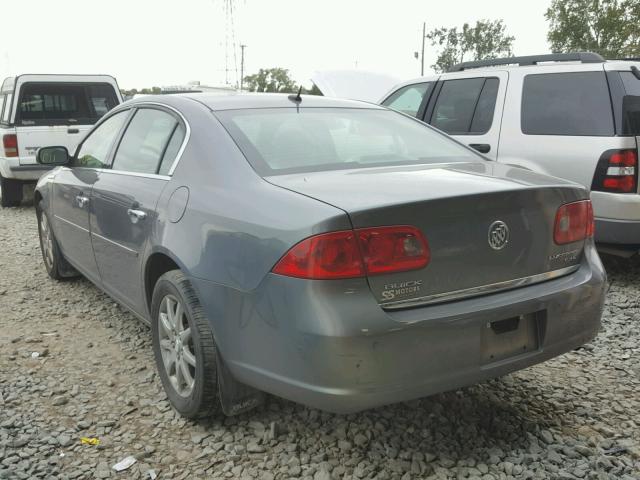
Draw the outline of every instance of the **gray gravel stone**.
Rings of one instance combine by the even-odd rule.
[[[82,278],[59,283],[48,279],[41,264],[33,207],[0,210],[0,303],[4,306],[0,326],[0,479],[148,478],[147,469],[155,469],[161,479],[258,479],[353,480],[357,478],[387,480],[476,478],[501,480],[563,478],[598,480],[640,480],[640,452],[640,259],[605,259],[611,285],[604,311],[602,331],[592,343],[545,363],[482,384],[410,402],[349,415],[332,415],[269,396],[264,408],[228,419],[221,417],[192,422],[180,418],[169,406],[154,369],[149,329]],[[117,475],[110,467],[128,454],[140,459],[139,465]],[[80,437],[97,438],[100,445],[80,444]],[[31,352],[49,350],[47,358],[31,359]]]

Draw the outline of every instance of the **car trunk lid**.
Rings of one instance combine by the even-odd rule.
[[[269,182],[338,207],[347,212],[354,228],[394,225],[411,225],[419,228],[428,240],[431,256],[429,264],[423,269],[367,277],[370,288],[379,303],[390,308],[440,301],[512,287],[549,278],[555,274],[566,273],[580,263],[584,241],[557,246],[553,239],[555,216],[560,205],[587,198],[586,191],[565,181],[544,176],[522,169],[498,164],[474,163],[371,168],[352,170],[320,172],[266,177]]]

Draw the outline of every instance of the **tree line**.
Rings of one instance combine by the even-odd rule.
[[[589,51],[597,53],[608,59],[616,59],[640,57],[640,0],[553,0],[546,12],[545,17],[549,23],[548,39],[552,53],[563,53],[581,51]],[[446,71],[456,64],[465,61],[489,59],[512,56],[515,37],[507,32],[507,27],[502,19],[496,20],[479,20],[473,25],[465,23],[460,27],[442,27],[434,29],[427,33],[426,37],[437,50],[437,59],[431,67],[438,73]],[[296,92],[299,87],[290,77],[286,68],[261,69],[257,74],[247,76],[244,80],[247,90],[258,92]]]

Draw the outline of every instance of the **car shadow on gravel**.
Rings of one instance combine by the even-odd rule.
[[[453,462],[475,456],[487,461],[487,451],[501,458],[520,455],[523,451],[539,453],[542,449],[539,445],[540,431],[547,426],[563,424],[563,419],[541,396],[539,391],[524,379],[510,376],[465,388],[412,401],[377,408],[354,414],[343,415],[327,413],[270,396],[262,408],[235,417],[208,419],[193,423],[211,434],[223,423],[226,428],[245,425],[270,425],[274,434],[282,439],[283,434],[293,442],[305,442],[307,438],[317,442],[318,451],[330,447],[338,440],[338,448],[351,455],[356,454],[370,458],[382,456],[400,461],[432,455]]]

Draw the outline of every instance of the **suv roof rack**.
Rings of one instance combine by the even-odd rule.
[[[529,66],[544,62],[555,62],[578,61],[582,63],[601,63],[606,62],[604,58],[598,54],[591,52],[576,52],[574,53],[564,53],[526,56],[489,59],[477,61],[471,61],[459,63],[451,67],[447,72],[459,72],[468,69],[492,66],[509,65],[516,64],[520,66]]]

